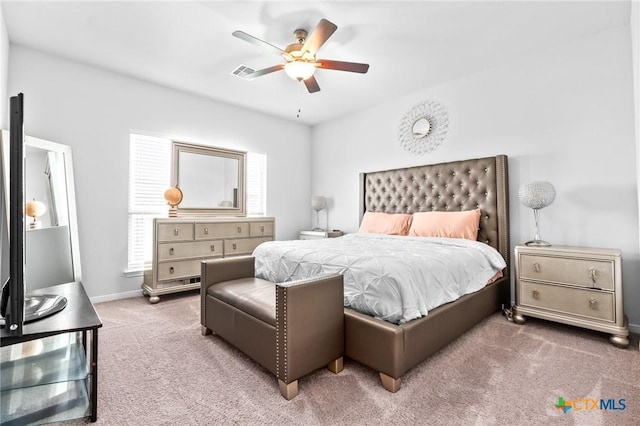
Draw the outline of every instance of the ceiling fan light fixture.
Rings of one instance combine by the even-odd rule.
[[[288,76],[295,80],[301,81],[306,79],[310,77],[315,73],[316,67],[313,63],[301,61],[292,61],[285,64],[284,69]]]

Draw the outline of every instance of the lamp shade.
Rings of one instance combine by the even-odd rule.
[[[176,187],[171,187],[164,191],[164,198],[171,207],[175,207],[181,202],[183,198],[183,194],[181,190],[178,186],[174,186]]]
[[[313,196],[311,200],[311,205],[314,210],[318,211],[322,210],[326,207],[327,203],[326,198],[322,196]]]
[[[554,187],[551,183],[543,181],[537,181],[529,183],[520,186],[518,194],[520,202],[527,207],[534,209],[540,209],[549,206],[554,200],[556,196],[556,191]]]
[[[46,211],[46,207],[44,203],[37,201],[34,199],[26,203],[25,208],[25,215],[35,218],[42,216]]]
[[[284,69],[288,76],[293,79],[301,81],[305,80],[313,75],[315,71],[316,67],[312,63],[301,61],[295,60],[285,64]]]

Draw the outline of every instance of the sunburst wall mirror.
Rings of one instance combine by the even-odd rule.
[[[412,107],[403,117],[399,126],[399,135],[400,145],[406,150],[416,155],[422,155],[431,152],[441,145],[445,138],[448,129],[449,121],[446,109],[439,103],[435,101],[426,101]]]

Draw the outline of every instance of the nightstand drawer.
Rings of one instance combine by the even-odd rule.
[[[608,290],[614,290],[614,262],[564,257],[551,257],[539,255],[523,254],[519,258],[520,266],[519,270],[520,278],[581,286],[582,287],[595,287]]]
[[[553,311],[614,322],[615,321],[614,298],[614,294],[597,290],[586,290],[525,281],[520,281],[519,305],[537,308],[541,308]]]

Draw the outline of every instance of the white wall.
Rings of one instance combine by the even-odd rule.
[[[3,13],[2,5],[0,5],[0,126],[3,130],[8,128],[8,107],[9,97],[7,89],[8,79],[9,46],[9,40]]]
[[[413,94],[316,127],[312,131],[312,193],[331,198],[329,227],[354,232],[358,227],[358,172],[504,154],[509,156],[511,244],[515,245],[531,239],[535,232],[532,211],[518,203],[517,192],[520,185],[533,180],[550,180],[557,189],[556,202],[541,212],[541,237],[555,244],[621,248],[623,252],[625,310],[632,323],[640,327],[640,278],[638,200],[634,134],[634,125],[629,26],[623,26],[516,61],[508,65],[429,89],[417,88]],[[430,99],[440,101],[449,111],[449,132],[443,145],[432,153],[419,158],[408,153],[398,145],[397,129],[401,118],[414,104]]]
[[[5,20],[4,19],[2,6],[0,3],[0,128],[4,129],[8,129],[8,106],[9,98],[7,89],[8,79],[9,43]],[[8,252],[8,244],[6,210],[4,203],[4,189],[0,187],[0,285],[4,284],[4,279],[9,276],[9,257],[2,254]],[[2,166],[0,163],[0,175],[2,175]]]
[[[631,5],[630,23],[631,31],[631,41],[633,64],[634,99],[635,135],[637,184],[639,208],[640,208],[640,2],[634,0]],[[640,301],[636,299],[636,305],[640,305]],[[640,215],[638,219],[640,222]]]
[[[83,281],[89,295],[97,301],[139,290],[142,277],[126,278],[123,272],[127,263],[127,196],[129,135],[131,130],[152,132],[178,137],[182,140],[267,154],[268,186],[267,214],[276,217],[277,239],[295,238],[299,229],[307,228],[310,193],[310,130],[307,126],[260,114],[126,77],[12,45],[9,66],[10,75],[9,88],[10,93],[22,91],[25,96],[25,132],[29,135],[69,145],[73,151]]]

